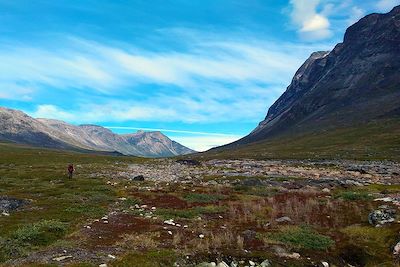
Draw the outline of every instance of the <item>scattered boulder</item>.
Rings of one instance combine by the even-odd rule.
[[[368,216],[368,220],[370,224],[375,226],[379,226],[384,224],[393,222],[395,219],[396,210],[390,208],[386,205],[382,205],[384,206],[380,206],[377,210],[372,211]]]
[[[176,162],[184,165],[196,166],[200,166],[201,164],[202,163],[196,160],[190,159],[178,159],[180,160],[176,160]]]
[[[145,179],[145,177],[143,175],[139,175],[132,178],[134,179],[131,180],[136,181],[144,181]]]
[[[200,263],[200,264],[196,266],[199,267],[215,267],[218,265],[214,262],[209,262],[211,263],[206,262],[202,262],[204,263]]]
[[[221,262],[216,266],[219,267],[229,267],[229,265],[223,261]]]
[[[289,223],[292,221],[290,217],[284,216],[285,217],[281,217],[274,220],[279,223],[286,223],[284,222]]]
[[[321,191],[324,193],[330,193],[331,191],[329,188],[325,188]]]
[[[66,256],[62,256],[54,258],[53,257],[53,261],[55,261],[60,262],[65,260],[68,259],[72,258],[72,256],[70,255]]]
[[[263,261],[260,265],[260,267],[268,267],[272,266],[271,262],[267,259]]]
[[[246,241],[250,241],[255,239],[257,234],[255,231],[251,230],[246,230],[242,232],[243,237]]]
[[[397,256],[400,255],[400,240],[394,247],[393,251],[393,255]]]
[[[0,196],[0,213],[7,214],[11,213],[9,212],[15,210],[29,203],[27,200],[13,198],[5,196]]]
[[[241,185],[246,186],[262,186],[264,185],[261,179],[257,178],[247,178],[249,179],[245,179],[240,182]]]

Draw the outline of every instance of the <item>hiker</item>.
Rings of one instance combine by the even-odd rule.
[[[68,177],[71,179],[73,175],[73,173],[75,170],[74,166],[73,164],[69,164],[67,169],[68,171]]]

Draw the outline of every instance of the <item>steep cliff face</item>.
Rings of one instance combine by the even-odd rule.
[[[166,136],[159,132],[147,132],[139,131],[138,133],[126,135],[119,135],[103,127],[95,125],[82,125],[76,126],[62,121],[49,119],[35,119],[20,111],[0,107],[0,140],[42,147],[62,149],[82,150],[88,150],[106,152],[118,152],[122,154],[149,157],[164,157],[193,153],[196,152],[182,145],[171,140]]]
[[[400,115],[400,7],[397,7],[387,14],[372,14],[365,17],[355,24],[347,29],[343,43],[338,44],[331,52],[316,52],[305,62],[297,72],[286,92],[271,106],[264,121],[246,137],[233,144],[234,145],[246,144],[287,134],[296,134],[309,131],[326,130],[333,128],[365,123],[382,118],[392,117]]]

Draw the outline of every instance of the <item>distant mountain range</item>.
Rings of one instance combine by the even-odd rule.
[[[296,137],[325,132],[331,132],[340,129],[362,126],[372,122],[382,122],[386,119],[400,118],[400,5],[387,14],[370,14],[348,28],[345,34],[343,42],[336,45],[332,51],[315,52],[305,62],[296,73],[290,85],[277,101],[270,107],[264,120],[247,136],[231,144],[214,150],[219,151],[243,148],[248,145],[258,143],[261,147],[263,142],[285,138],[294,142]],[[398,136],[398,128],[395,133],[387,133],[385,141],[391,137]],[[330,140],[326,140],[319,145],[326,145]],[[264,149],[268,152],[268,145]]]
[[[131,155],[149,157],[167,157],[193,153],[196,152],[176,142],[171,140],[160,132],[149,132],[139,131],[136,133],[119,135],[114,133],[110,130],[100,126],[94,125],[82,125],[76,126],[62,121],[49,119],[35,119],[20,111],[6,108],[0,107],[0,141],[7,141],[41,147],[72,150],[82,150],[108,152],[117,152],[126,155]]]

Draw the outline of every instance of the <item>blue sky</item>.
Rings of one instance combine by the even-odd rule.
[[[137,129],[160,129],[171,138],[194,149],[203,150],[235,140],[249,133],[265,116],[268,108],[288,86],[294,73],[311,52],[332,49],[334,45],[342,40],[345,29],[364,15],[374,12],[386,12],[396,5],[400,4],[400,0],[233,0],[154,0],[110,1],[92,0],[82,1],[0,0],[0,105],[22,110],[35,117],[57,118],[75,124],[90,123],[110,127],[117,133],[133,132]]]

